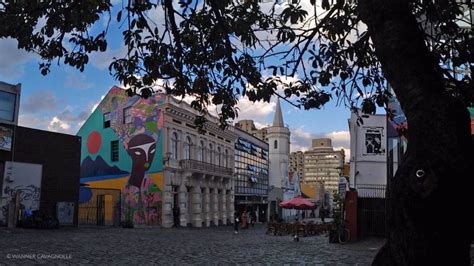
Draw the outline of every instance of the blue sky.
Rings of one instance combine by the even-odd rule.
[[[42,76],[38,70],[39,58],[34,54],[27,53],[16,48],[16,41],[11,39],[0,39],[0,80],[12,84],[22,83],[22,89],[19,124],[23,126],[71,134],[75,134],[92,110],[112,86],[120,84],[108,73],[108,66],[114,56],[121,56],[125,51],[122,42],[121,30],[113,18],[108,35],[108,50],[104,53],[99,53],[91,55],[89,63],[83,72],[64,65],[54,65],[47,76]],[[349,137],[347,120],[350,116],[350,110],[342,106],[336,106],[335,101],[329,102],[323,109],[307,111],[297,109],[285,102],[281,102],[284,120],[291,130],[291,151],[309,149],[312,138],[321,137],[329,137],[333,139],[333,147],[349,149]],[[259,127],[272,123],[276,99],[272,99],[272,103],[252,103],[244,98],[239,104],[241,112],[238,119],[253,119]],[[101,27],[102,20],[94,27]],[[160,20],[160,14],[156,14],[156,19]]]

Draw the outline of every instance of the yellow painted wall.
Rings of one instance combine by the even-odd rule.
[[[134,206],[129,204],[136,204],[136,200],[132,203],[130,203],[130,199],[139,198],[135,195],[133,193],[137,194],[137,192],[130,192],[126,190],[127,184],[129,177],[127,176],[104,180],[86,182],[87,186],[92,189],[93,193],[90,201],[96,201],[99,193],[103,194],[107,192],[101,191],[97,192],[93,190],[94,188],[107,189],[119,189],[122,193],[122,197],[121,201],[122,209],[122,220],[124,214],[131,209],[133,210],[132,217],[135,223],[150,223],[155,224],[161,222],[162,197],[163,197],[162,193],[164,186],[164,177],[162,172],[158,173],[146,174],[148,179],[152,179],[145,183],[147,183],[146,187],[141,187],[142,191],[146,191],[150,189],[151,185],[154,184],[158,187],[161,192],[159,197],[150,197],[147,202],[158,208],[158,213],[147,213],[147,208],[143,207],[143,213],[144,220],[140,220],[140,217],[136,217]],[[105,224],[112,224],[114,215],[113,210],[115,203],[112,196],[105,196]],[[86,218],[93,219],[97,215],[95,210],[91,210],[81,213],[82,218]],[[152,193],[160,193],[158,192],[149,192]]]
[[[123,190],[127,184],[128,178],[130,177],[127,176],[123,177],[105,180],[93,181],[88,182],[85,184],[88,184],[90,188],[101,188],[114,189],[118,189]],[[153,183],[157,184],[162,191],[163,189],[163,175],[160,171],[160,173],[147,174],[152,178]]]
[[[317,199],[317,190],[316,186],[311,185],[303,183],[300,184],[300,185],[302,193],[303,193],[307,196],[312,199]]]
[[[343,171],[343,175],[345,176],[349,176],[350,174],[350,164],[344,164]]]

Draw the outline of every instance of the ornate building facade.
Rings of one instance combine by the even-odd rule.
[[[124,89],[113,87],[80,129],[77,135],[82,136],[81,181],[86,187],[81,188],[81,204],[92,206],[102,204],[96,203],[98,190],[103,194],[113,190],[121,191],[121,199],[113,198],[111,203],[105,202],[104,220],[119,216],[119,220],[131,221],[135,224],[160,225],[165,227],[178,226],[192,226],[196,227],[225,224],[232,220],[234,209],[233,171],[234,142],[236,137],[232,127],[224,131],[218,127],[216,118],[208,117],[205,126],[206,134],[200,134],[194,125],[194,119],[198,113],[187,104],[159,93],[145,100],[137,96],[128,97]],[[114,208],[118,203],[121,208]]]
[[[234,144],[236,136],[232,127],[225,130],[219,129],[217,119],[208,116],[206,124],[206,131],[204,135],[198,133],[194,125],[194,120],[197,112],[185,103],[180,103],[172,97],[168,97],[163,107],[165,136],[164,140],[164,154],[170,157],[164,168],[164,191],[163,226],[170,227],[176,219],[177,207],[179,211],[179,222],[181,226],[191,225],[197,227],[232,223],[234,209],[234,178],[233,174],[234,160]]]

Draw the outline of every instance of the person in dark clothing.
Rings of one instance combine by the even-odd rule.
[[[179,227],[180,221],[180,211],[179,207],[174,207],[173,210],[173,226],[175,227]]]
[[[319,215],[322,222],[322,223],[326,222],[324,221],[326,216],[326,211],[324,207],[322,206],[321,206],[319,211]]]
[[[234,212],[234,234],[237,234],[238,233],[239,223],[240,223],[239,216],[237,212]]]

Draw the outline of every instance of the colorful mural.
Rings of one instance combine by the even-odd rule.
[[[396,98],[396,96],[392,88],[391,89],[390,85],[388,89],[392,96],[389,99],[387,107],[388,107],[387,115],[389,123],[388,124],[388,137],[401,137],[405,142],[407,139],[407,130],[408,128],[407,119],[402,109],[400,104]]]
[[[2,150],[11,151],[12,145],[12,141],[13,131],[12,129],[1,126],[0,127],[0,150]]]
[[[81,174],[81,181],[93,188],[113,188],[122,190],[122,209],[123,219],[130,220],[138,224],[161,224],[161,194],[163,186],[162,167],[162,141],[163,115],[160,110],[160,106],[164,101],[164,96],[158,95],[145,99],[138,97],[128,97],[124,89],[113,87],[81,129],[77,135],[83,136]],[[107,143],[114,140],[119,140],[118,156],[112,158],[112,146]],[[108,127],[104,127],[105,121],[109,121]],[[94,200],[93,196],[90,200]]]

